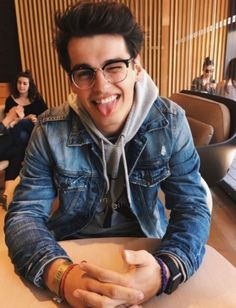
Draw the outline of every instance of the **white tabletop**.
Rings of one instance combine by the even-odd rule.
[[[205,308],[225,308],[236,307],[236,268],[230,263],[214,249],[207,245],[207,250],[202,265],[195,275],[177,289],[173,294],[169,295],[163,294],[159,297],[155,297],[143,305],[144,308],[194,308],[198,307]],[[101,239],[79,240],[61,242],[61,244],[75,262],[86,260],[102,265],[106,264],[106,267],[120,271],[124,270],[124,265],[120,253],[124,248],[133,249],[145,249],[151,252],[158,242],[156,240],[132,238]],[[1,307],[6,308],[49,307],[58,307],[56,303],[52,301],[53,295],[45,290],[41,290],[26,282],[16,275],[6,251],[2,250],[0,253],[0,275],[1,297]],[[65,303],[59,307],[68,307]]]

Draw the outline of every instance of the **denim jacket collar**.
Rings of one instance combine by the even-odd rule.
[[[78,121],[78,117],[73,110],[69,107],[67,117],[72,117],[72,124],[68,139],[67,145],[70,146],[82,146],[86,144],[92,144],[94,143],[92,139],[82,124],[81,121]],[[147,134],[152,131],[155,130],[168,126],[168,121],[165,115],[166,109],[158,106],[158,99],[157,99],[154,104],[149,115],[141,126],[139,132],[139,134]]]

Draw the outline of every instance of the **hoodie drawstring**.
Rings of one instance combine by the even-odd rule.
[[[129,204],[131,205],[131,196],[130,187],[128,171],[126,156],[125,151],[125,139],[124,135],[121,135],[121,143],[122,155],[123,163],[125,178],[127,192],[127,196]]]
[[[110,184],[107,172],[107,165],[105,153],[105,148],[103,139],[101,139],[101,145],[102,155],[103,169],[103,173],[106,183],[106,192],[107,194],[110,189]]]

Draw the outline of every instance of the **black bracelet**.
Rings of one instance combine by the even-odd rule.
[[[157,294],[156,294],[157,296],[163,293],[165,290],[167,286],[168,282],[167,271],[164,263],[159,257],[155,257],[157,261],[160,266],[161,272],[161,287]]]

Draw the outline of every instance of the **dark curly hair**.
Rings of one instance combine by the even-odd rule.
[[[70,61],[67,49],[68,43],[72,37],[84,37],[102,34],[117,34],[123,37],[131,57],[135,58],[140,51],[143,43],[144,35],[140,27],[135,20],[129,8],[125,5],[121,3],[104,1],[97,3],[93,3],[86,1],[81,1],[75,5],[68,8],[64,13],[60,12],[56,12],[55,17],[56,30],[54,42],[59,57],[59,61],[64,69],[68,72],[70,71]]]
[[[11,85],[11,92],[14,97],[17,98],[21,95],[20,94],[17,88],[17,84],[18,80],[20,77],[24,77],[28,79],[29,81],[28,99],[32,102],[36,99],[41,97],[41,96],[37,88],[31,73],[30,70],[24,70],[26,71],[19,72],[16,76],[14,80]]]

